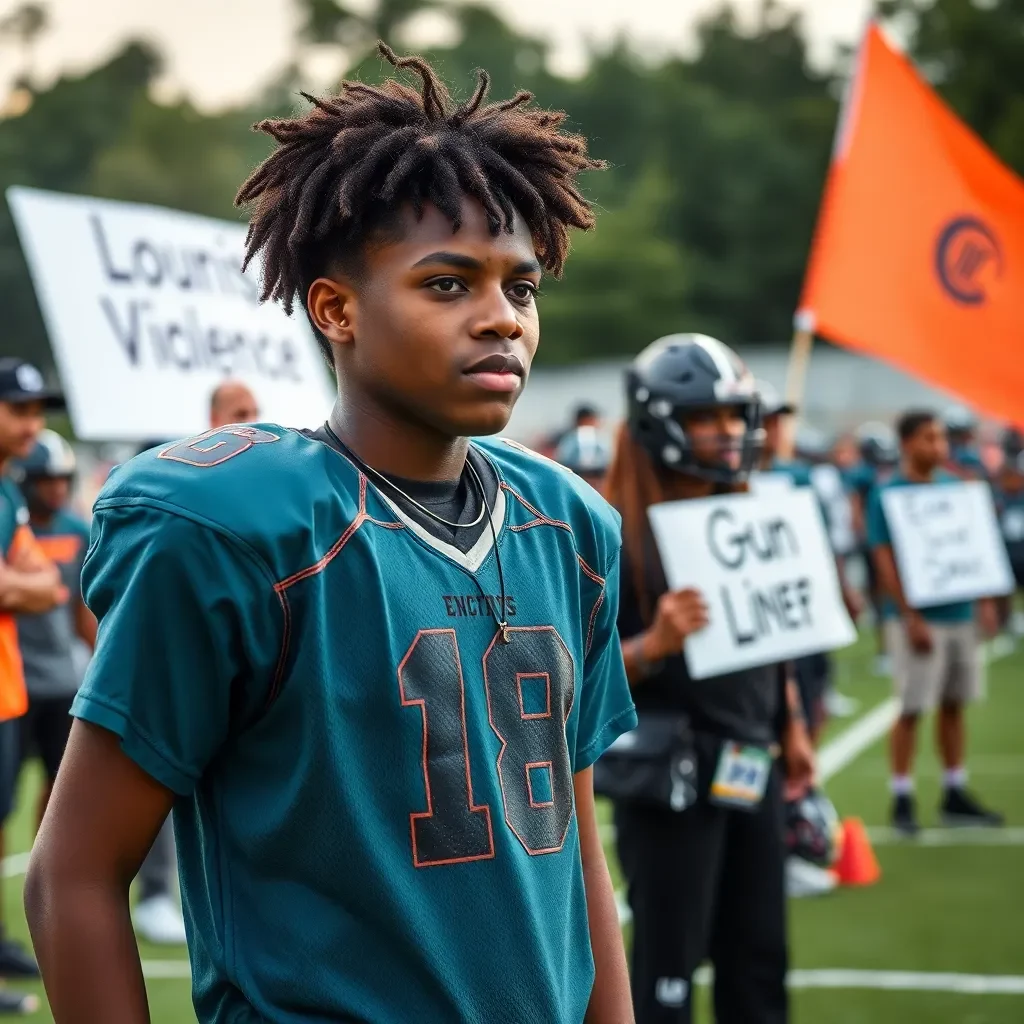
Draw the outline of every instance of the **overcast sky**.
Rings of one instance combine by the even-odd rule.
[[[112,52],[129,36],[144,36],[156,42],[167,59],[168,72],[162,88],[169,94],[185,91],[200,105],[209,109],[230,104],[251,95],[289,60],[296,19],[294,0],[47,0],[53,26],[34,57],[39,76],[46,78],[65,68],[86,68]],[[554,67],[570,72],[580,67],[588,38],[601,43],[622,32],[657,51],[685,48],[692,40],[691,28],[701,15],[718,6],[721,0],[490,0],[515,26],[545,35],[555,43]],[[783,0],[785,5],[803,10],[818,59],[826,58],[836,40],[849,42],[859,37],[871,0]],[[19,54],[6,44],[0,52],[0,95],[18,69]],[[428,40],[444,30],[436,18],[426,16],[418,27],[418,38]],[[748,14],[757,10],[761,0],[733,0],[734,6]],[[0,17],[14,9],[21,0],[0,0]],[[367,6],[373,0],[350,0],[353,7]],[[319,70],[327,70],[331,58],[324,54]]]

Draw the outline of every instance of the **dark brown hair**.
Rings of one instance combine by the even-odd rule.
[[[511,232],[516,211],[525,219],[542,265],[557,277],[568,254],[568,228],[592,228],[595,215],[576,184],[580,172],[605,166],[589,157],[585,138],[560,130],[566,114],[530,108],[531,93],[521,92],[505,102],[485,104],[490,81],[486,71],[477,71],[477,86],[468,101],[457,105],[430,65],[420,57],[400,58],[382,42],[379,51],[395,68],[412,71],[421,79],[419,92],[392,79],[379,86],[345,81],[338,96],[323,99],[303,94],[314,107],[298,117],[263,120],[253,127],[272,136],[279,145],[242,185],[235,204],[252,208],[244,265],[263,252],[262,300],[279,300],[290,314],[297,297],[303,303],[310,283],[333,264],[349,269],[371,235],[389,230],[407,202],[419,217],[426,202],[439,208],[459,230],[461,201],[468,196],[483,205],[491,233]],[[330,360],[330,348],[321,337],[321,347]]]

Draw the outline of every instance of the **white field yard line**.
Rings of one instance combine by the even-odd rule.
[[[792,970],[786,978],[790,989],[860,989],[920,992],[938,992],[955,994],[1024,995],[1024,976],[980,975],[953,973],[836,969]],[[189,962],[183,960],[143,960],[144,976],[150,980],[176,979],[181,980],[190,978]],[[694,983],[700,985],[709,984],[713,978],[713,971],[706,966],[695,972]]]
[[[868,836],[873,845],[903,845],[915,847],[1019,846],[1024,845],[1024,828],[978,828],[924,829],[911,839],[893,829],[885,827],[872,827],[867,829]]]
[[[1024,976],[977,975],[954,973],[860,970],[845,969],[792,970],[787,977],[787,986],[792,989],[864,989],[894,991],[935,992],[962,994],[985,994],[1024,995]],[[704,966],[694,976],[695,984],[708,984],[713,978],[712,970]]]

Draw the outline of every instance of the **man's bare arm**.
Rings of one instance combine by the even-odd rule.
[[[173,803],[174,795],[146,774],[122,752],[117,735],[79,720],[74,723],[68,747],[32,854],[25,886],[25,910],[55,1024],[149,1024],[150,1018],[140,959],[129,910],[129,887]]]
[[[585,1020],[586,1024],[631,1024],[634,1020],[630,993],[629,978],[614,892],[601,841],[594,800],[592,767],[574,775],[574,790],[592,950],[595,964],[595,979]]]

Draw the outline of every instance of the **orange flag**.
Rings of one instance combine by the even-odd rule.
[[[920,78],[908,60],[890,48],[879,29],[872,25],[867,34],[839,129],[800,305],[817,332],[835,342],[884,360],[962,397],[983,412],[1024,426],[1024,182],[1003,165]]]

